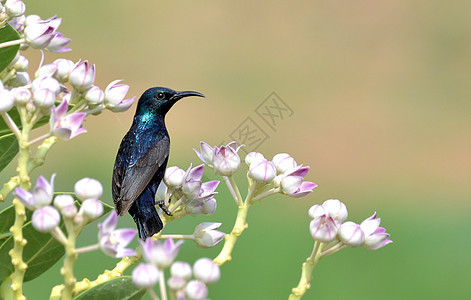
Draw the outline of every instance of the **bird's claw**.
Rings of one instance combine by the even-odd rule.
[[[160,201],[156,201],[156,204],[169,216],[173,216],[172,212],[169,209],[167,205],[166,205],[164,200],[158,200]]]

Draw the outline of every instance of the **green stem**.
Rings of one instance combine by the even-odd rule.
[[[302,267],[302,271],[301,278],[297,287],[293,288],[291,294],[288,299],[291,300],[301,299],[304,294],[310,289],[310,282],[312,281],[313,275],[312,275],[314,267],[315,267],[320,259],[320,255],[318,254],[322,251],[323,244],[316,241],[314,245],[314,248],[311,256],[307,258],[306,262],[303,263]]]
[[[165,275],[163,270],[160,270],[160,275],[159,282],[160,292],[162,300],[168,300],[167,295],[166,287],[165,282]]]
[[[252,201],[247,201],[239,207],[235,224],[230,234],[225,235],[225,242],[223,248],[219,254],[213,261],[220,266],[232,259],[231,254],[236,243],[239,237],[248,226],[246,221],[249,210],[252,204]]]
[[[239,206],[237,196],[233,187],[231,183],[228,178],[229,177],[223,176],[222,177],[228,188],[230,193],[234,200],[237,206],[238,204]]]
[[[76,282],[76,278],[74,277],[73,270],[74,264],[78,256],[75,249],[76,240],[77,234],[73,220],[64,218],[64,222],[66,226],[68,235],[67,243],[65,247],[66,256],[65,258],[63,267],[61,269],[61,274],[64,278],[64,288],[62,291],[62,299],[68,300],[72,299],[72,295]]]
[[[14,133],[18,140],[20,137],[21,133],[13,120],[7,112],[2,112],[1,115],[5,122],[8,126],[10,130]]]
[[[26,299],[23,293],[23,281],[25,272],[27,268],[27,264],[23,260],[23,249],[27,242],[27,241],[23,236],[22,228],[26,219],[25,208],[23,204],[16,198],[12,201],[15,208],[15,218],[14,225],[9,229],[13,236],[14,246],[9,252],[14,270],[10,277],[11,279],[11,287],[15,299]],[[30,179],[28,173],[28,163],[30,159],[30,154],[28,144],[27,144],[32,126],[24,120],[26,116],[26,111],[22,109],[19,109],[20,116],[23,126],[21,133],[18,138],[19,148],[18,167],[17,169],[20,187],[26,190],[30,190]]]
[[[234,190],[236,194],[237,200],[237,202],[239,206],[242,205],[242,201],[243,201],[238,187],[235,181],[233,176],[231,175],[232,176],[228,176],[229,181]]]

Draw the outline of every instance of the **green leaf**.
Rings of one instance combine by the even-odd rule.
[[[3,48],[0,48],[0,72],[4,70],[12,61],[16,55],[19,49],[20,45],[16,45],[7,47]],[[17,40],[20,39],[20,36],[16,30],[7,23],[4,27],[0,29],[0,43]]]
[[[19,150],[18,142],[15,135],[11,133],[1,136],[0,137],[0,172],[14,159]]]
[[[124,276],[119,278],[113,279],[93,287],[74,298],[76,300],[96,300],[109,299],[132,300],[137,300],[142,298],[146,291],[145,289],[140,289],[134,285],[130,276]]]
[[[25,274],[24,282],[34,279],[39,276],[55,264],[64,254],[64,247],[54,238],[48,233],[42,233],[33,228],[30,220],[23,225],[23,232],[24,238],[28,241],[23,251],[23,260],[28,264],[28,268]],[[1,281],[10,275],[14,269],[11,263],[11,259],[8,253],[13,247],[13,239],[11,235],[0,245],[0,281]],[[109,205],[104,203],[103,203],[105,214],[114,208]],[[60,226],[63,231],[66,229],[62,221]],[[12,212],[6,212],[7,215]]]

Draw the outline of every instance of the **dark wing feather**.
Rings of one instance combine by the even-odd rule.
[[[127,155],[128,161],[119,163],[116,172],[116,181],[113,181],[113,188],[117,191],[115,202],[119,214],[124,215],[128,211],[132,204],[144,190],[154,175],[165,162],[168,156],[170,145],[168,134],[165,132],[152,132],[146,131],[140,133],[138,138],[130,136],[130,144],[128,148],[131,155]]]

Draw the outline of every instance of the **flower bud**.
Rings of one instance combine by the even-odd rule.
[[[24,32],[26,43],[30,46],[37,49],[41,49],[46,47],[50,43],[54,36],[54,28],[47,24],[41,23],[32,23],[34,24],[29,24],[25,27]]]
[[[23,15],[25,11],[25,4],[20,0],[7,0],[4,5],[6,13],[11,17],[17,17]]]
[[[164,177],[164,181],[167,186],[172,189],[176,189],[180,187],[181,187],[184,175],[185,175],[185,171],[175,166],[166,169]]]
[[[83,61],[85,62],[78,63],[70,73],[69,78],[70,83],[76,90],[80,91],[84,91],[93,85],[95,78],[95,64],[90,67],[88,61]]]
[[[63,83],[67,81],[69,77],[69,73],[72,71],[75,65],[72,61],[65,59],[58,59],[53,62],[57,65],[57,70],[55,74],[56,79]]]
[[[365,240],[365,236],[363,231],[359,225],[353,222],[348,221],[350,222],[343,223],[340,228],[338,232],[339,237],[342,242],[347,245],[351,247],[357,247],[361,245]]]
[[[104,99],[104,94],[102,90],[98,87],[96,86],[91,86],[86,92],[85,91],[84,98],[89,104],[93,105],[97,105],[103,103]]]
[[[60,194],[62,195],[57,195],[54,199],[54,206],[60,211],[62,211],[63,208],[67,206],[74,205],[74,199],[71,195],[65,194]]]
[[[222,147],[216,150],[213,159],[213,167],[216,173],[223,176],[229,176],[233,174],[237,171],[240,166],[240,158],[236,151],[232,147],[226,146],[220,146]]]
[[[133,270],[132,274],[132,278],[133,282],[136,286],[140,288],[147,289],[152,288],[159,280],[160,274],[159,270],[155,266],[151,264],[141,263]]]
[[[41,232],[49,232],[59,225],[60,221],[60,215],[58,211],[53,207],[49,206],[45,206],[45,207],[35,210],[32,216],[32,224],[35,229]]]
[[[92,220],[96,219],[102,215],[104,210],[103,205],[99,200],[90,198],[91,199],[87,199],[82,202],[81,210],[88,218]]]
[[[64,35],[63,34],[59,32],[55,32],[53,38],[46,48],[45,49],[51,52],[56,52],[56,53],[69,51],[72,49],[66,47],[71,41],[71,39],[64,37]]]
[[[11,109],[13,108],[14,103],[14,99],[12,95],[9,90],[4,89],[0,89],[0,112],[7,112]]]
[[[56,97],[54,92],[46,88],[41,88],[33,92],[33,101],[35,104],[41,108],[49,108],[53,106],[55,102]]]
[[[348,212],[346,206],[340,201],[336,199],[330,199],[325,201],[322,205],[329,216],[333,217],[336,221],[342,222],[346,220],[348,216]]]
[[[193,266],[193,269],[194,277],[199,280],[205,283],[206,284],[212,284],[217,282],[220,278],[220,270],[219,266],[210,259],[208,258],[201,258],[197,260]]]
[[[256,160],[263,160],[264,158],[264,157],[261,153],[255,152],[250,152],[250,153],[246,155],[245,159],[245,163],[249,166]]]
[[[84,178],[76,182],[74,189],[77,198],[83,201],[90,198],[94,199],[98,199],[102,196],[103,190],[101,183],[97,180],[90,178]]]
[[[215,198],[213,197],[203,200],[202,208],[202,212],[201,213],[205,215],[211,215],[216,211],[217,207],[217,202]]]
[[[53,174],[49,183],[43,176],[39,176],[37,180],[36,185],[33,189],[33,190],[32,194],[35,202],[35,207],[40,208],[48,205],[52,202],[53,198],[53,184],[55,176],[55,174]]]
[[[310,218],[313,219],[320,217],[326,214],[326,212],[323,206],[321,205],[314,205],[309,209],[308,213]]]
[[[172,264],[170,268],[170,272],[171,276],[186,279],[184,280],[188,280],[191,278],[192,274],[192,270],[190,264],[189,264],[185,262],[177,261]]]
[[[61,209],[61,214],[62,214],[64,218],[73,218],[77,215],[78,211],[76,206],[74,204],[66,206]],[[82,223],[81,219],[79,223]]]
[[[125,98],[129,88],[129,86],[124,84],[117,84],[122,80],[115,80],[109,84],[105,90],[105,96],[104,100],[106,107],[110,110],[114,112],[123,112],[127,110],[133,104],[135,97],[124,99]]]
[[[185,206],[185,211],[189,214],[193,216],[196,216],[202,213],[203,208],[201,202],[196,200],[191,200],[187,202]]]
[[[61,90],[60,86],[58,81],[52,77],[39,77],[32,81],[32,87],[33,93],[39,90],[44,88],[49,90],[53,92],[54,94],[54,98],[58,96]]]
[[[272,161],[276,168],[279,174],[280,173],[285,173],[285,172],[294,168],[298,166],[296,162],[289,154],[285,153],[281,153],[276,155],[275,155],[272,160]]]
[[[248,176],[255,180],[255,181],[263,183],[268,183],[272,181],[275,177],[276,175],[276,171],[275,167],[273,163],[265,159],[260,159],[262,160],[256,160],[251,163],[249,169]]]
[[[186,283],[186,280],[182,278],[172,276],[167,280],[167,284],[170,289],[176,291],[181,289],[185,287]]]
[[[24,105],[28,103],[31,100],[32,96],[30,90],[24,87],[19,87],[17,88],[13,88],[11,91],[12,94],[14,98],[16,104],[20,105]]]
[[[31,82],[29,75],[27,72],[17,72],[15,77],[7,82],[9,83],[9,84],[16,87],[23,86],[30,84]]]
[[[327,242],[331,241],[336,237],[338,229],[334,220],[332,217],[328,217],[325,215],[322,216],[315,219],[310,222],[310,232],[314,240],[321,242]]]
[[[194,240],[197,246],[203,248],[209,248],[214,246],[220,242],[224,237],[225,233],[215,230],[220,227],[221,223],[204,222],[196,226],[193,234],[194,236]]]
[[[47,64],[42,66],[37,70],[35,74],[35,78],[48,77],[52,77],[56,72],[58,68],[56,64],[54,63],[50,63],[52,64]]]
[[[199,152],[195,149],[193,149],[201,160],[206,164],[211,167],[212,167],[213,163],[213,160],[215,149],[206,143],[202,141],[200,143],[200,152]]]
[[[203,300],[207,298],[208,294],[208,290],[206,286],[203,282],[196,280],[190,280],[186,286],[185,291],[188,298],[192,300]]]
[[[13,68],[17,70],[17,72],[23,72],[27,71],[27,70],[29,66],[29,62],[27,58],[23,56],[20,55],[18,58],[18,60],[13,64]]]

